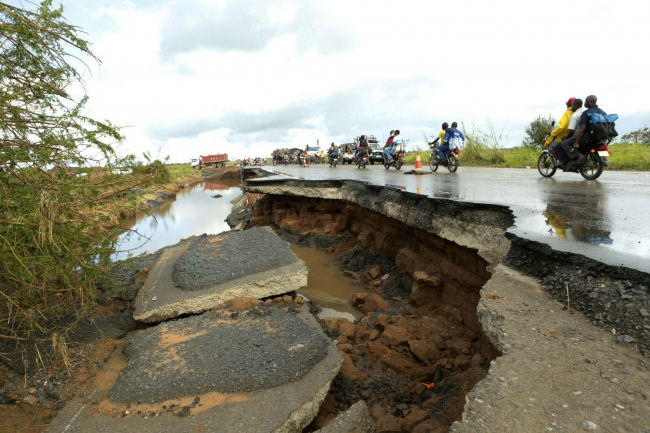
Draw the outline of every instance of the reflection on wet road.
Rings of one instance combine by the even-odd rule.
[[[356,280],[344,275],[339,262],[325,252],[312,248],[304,247],[292,244],[291,249],[300,259],[304,261],[309,271],[307,287],[297,291],[323,309],[317,316],[321,319],[328,317],[342,317],[351,321],[362,318],[363,314],[351,305],[352,293],[367,292],[363,284],[359,284]]]
[[[187,191],[181,190],[173,200],[165,201],[159,208],[151,210],[151,215],[140,218],[132,228],[135,232],[122,234],[118,240],[119,252],[113,255],[113,260],[120,260],[126,258],[129,252],[133,255],[155,252],[162,247],[175,244],[183,238],[204,233],[216,234],[230,229],[224,220],[231,211],[232,205],[230,201],[241,194],[241,189],[238,182],[226,184],[224,180],[219,182],[206,182],[197,185]],[[220,198],[211,198],[217,193],[223,196]]]
[[[549,244],[556,249],[585,255],[612,265],[623,265],[650,273],[650,230],[647,220],[650,213],[650,195],[647,188],[650,183],[650,173],[606,171],[597,181],[587,181],[578,175],[559,173],[552,179],[542,178],[535,169],[507,169],[460,167],[457,173],[451,174],[444,170],[421,176],[403,174],[413,167],[404,167],[401,172],[375,165],[362,170],[346,165],[334,168],[313,165],[305,168],[295,166],[267,167],[268,170],[308,179],[353,179],[393,187],[437,198],[506,205],[512,209],[516,217],[515,226],[509,230],[522,237]],[[423,172],[431,173],[426,166]]]

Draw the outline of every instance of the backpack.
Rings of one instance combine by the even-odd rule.
[[[581,139],[581,143],[590,142],[599,142],[608,139],[617,138],[618,134],[615,128],[615,122],[618,118],[618,115],[614,114],[607,115],[603,115],[599,113],[587,113],[589,120],[587,131],[587,139]]]

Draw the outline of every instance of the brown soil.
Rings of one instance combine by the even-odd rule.
[[[332,200],[315,200],[292,197],[267,196],[254,207],[252,225],[272,224],[280,228],[279,232],[288,231],[306,236],[311,233],[335,235],[344,241],[328,247],[328,253],[340,255],[355,249],[362,249],[371,255],[394,258],[395,266],[389,267],[367,263],[363,269],[351,269],[348,274],[359,279],[370,293],[352,299],[367,315],[355,325],[344,319],[324,319],[322,323],[327,332],[339,341],[339,350],[344,359],[343,367],[317,417],[307,431],[313,431],[325,425],[341,411],[360,399],[366,401],[381,431],[412,432],[447,431],[452,422],[460,419],[465,403],[465,395],[487,374],[490,361],[500,355],[483,333],[476,314],[481,288],[490,278],[486,262],[473,250],[456,245],[437,236],[351,204]],[[399,280],[406,280],[411,291],[395,291],[394,287]],[[391,275],[388,279],[382,280],[384,273]]]
[[[102,338],[90,343],[69,342],[68,347],[70,365],[68,369],[61,363],[50,363],[46,372],[41,370],[32,375],[22,376],[5,366],[0,364],[0,383],[15,383],[19,381],[24,386],[19,386],[15,391],[6,393],[17,402],[0,406],[0,433],[19,432],[39,433],[46,429],[66,401],[72,398],[80,387],[88,380],[93,377],[114,351],[116,347],[120,344],[120,340],[112,338]],[[27,403],[29,396],[37,394],[33,385],[40,386],[42,381],[35,378],[42,374],[50,376],[59,375],[62,382],[67,381],[64,391],[56,400],[42,399],[35,405]],[[91,313],[91,317],[107,317],[124,307],[123,303],[115,301],[108,301],[97,306]]]

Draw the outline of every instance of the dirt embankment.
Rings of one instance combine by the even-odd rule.
[[[323,319],[322,324],[331,337],[339,340],[338,348],[344,359],[342,369],[311,428],[318,429],[358,400],[365,400],[381,431],[448,431],[450,425],[461,417],[466,395],[487,373],[489,362],[499,354],[483,333],[476,314],[481,288],[490,277],[489,263],[474,250],[354,204],[336,200],[314,200],[310,198],[267,195],[253,208],[251,225],[274,225],[282,237],[295,243],[320,247],[339,258],[343,270],[364,284],[371,294],[358,294],[352,301],[367,315],[355,325],[344,319]]]

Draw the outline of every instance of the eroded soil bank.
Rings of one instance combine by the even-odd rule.
[[[487,373],[489,362],[500,354],[483,334],[476,312],[481,289],[491,276],[488,262],[474,249],[459,245],[432,233],[351,203],[338,200],[315,200],[311,198],[265,195],[253,208],[250,225],[270,225],[286,240],[299,245],[316,247],[327,251],[340,262],[343,271],[362,282],[369,293],[354,295],[353,302],[366,316],[354,324],[345,319],[327,318],[321,321],[328,334],[339,343],[338,348],[345,361],[317,417],[311,425],[311,431],[322,427],[338,414],[360,399],[366,401],[380,431],[447,431],[452,422],[460,419],[465,403],[465,396]]]

